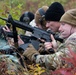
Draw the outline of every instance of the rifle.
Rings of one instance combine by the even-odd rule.
[[[32,36],[20,35],[19,35],[22,40],[23,40],[25,44],[30,43],[34,46],[37,51],[39,48],[39,44],[40,42],[36,37],[31,35]],[[4,32],[5,34],[5,36],[9,37],[14,38],[13,32]]]
[[[7,21],[7,22],[12,24],[12,26],[20,28],[24,30],[26,30],[32,32],[32,33],[35,37],[39,39],[39,38],[45,40],[47,42],[51,42],[52,41],[50,37],[50,33],[51,35],[52,33],[55,39],[56,40],[61,42],[62,43],[63,43],[63,39],[61,38],[59,38],[59,36],[54,34],[53,32],[49,31],[51,32],[49,33],[46,31],[36,27],[33,27],[24,23],[17,20],[13,20],[12,16],[10,15],[9,14],[8,18],[4,18],[0,17],[0,19],[5,20],[3,21]]]
[[[14,37],[13,35],[14,41],[15,48],[16,47],[18,47],[18,40],[17,33],[16,26],[13,25],[13,23],[12,23],[12,27],[13,33]],[[11,23],[7,21],[6,20],[6,24],[9,29],[10,29],[10,27]],[[8,19],[10,16],[9,14]]]

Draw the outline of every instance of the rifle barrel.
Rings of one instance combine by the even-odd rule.
[[[0,19],[1,19],[8,22],[8,20],[9,19],[5,18],[0,17]]]

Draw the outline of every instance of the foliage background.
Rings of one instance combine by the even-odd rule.
[[[11,12],[9,13],[13,15],[12,16],[16,19],[19,19],[20,15],[24,12],[26,11],[30,11],[34,13],[35,13],[37,9],[45,5],[50,6],[51,4],[52,3],[56,1],[59,2],[64,6],[65,10],[72,9],[70,8],[75,8],[76,6],[76,0],[0,0],[0,16],[6,17],[7,16],[7,12]],[[0,23],[4,24],[1,22],[1,21],[0,19]]]
[[[35,13],[37,9],[45,5],[49,6],[52,4],[50,3],[56,2],[56,1],[61,3],[64,7],[65,11],[67,11],[69,9],[75,8],[76,6],[76,0],[0,0],[0,17],[2,17],[7,18],[8,16],[8,12],[12,15],[13,19],[19,20],[19,19],[21,15],[22,14],[26,11],[29,11]],[[5,21],[1,20],[0,21],[0,25],[4,25],[7,23]],[[19,32],[23,33],[22,30]],[[19,30],[20,30],[20,29],[19,28]]]
[[[23,12],[27,11],[31,11],[31,12],[35,13],[37,9],[45,5],[50,6],[51,4],[52,3],[56,1],[61,3],[64,7],[65,11],[70,10],[68,9],[76,8],[76,0],[0,0],[0,17],[5,17],[5,18],[9,15],[6,13],[10,12],[10,13],[14,19],[20,20],[19,19],[19,18]],[[31,71],[29,72],[33,74],[31,75],[40,75],[40,72],[41,74],[44,70],[45,69],[41,70],[43,69],[37,65],[38,66],[33,67],[35,66],[31,66]],[[0,20],[0,25],[4,25],[6,23],[4,21]]]

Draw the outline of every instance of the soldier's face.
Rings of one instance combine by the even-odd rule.
[[[64,23],[61,23],[59,30],[61,34],[60,33],[60,37],[66,39],[64,38],[68,38],[71,34],[71,30],[72,26],[68,24]]]
[[[60,25],[60,23],[59,22],[51,21],[46,21],[46,27],[53,31],[54,32],[58,32]]]

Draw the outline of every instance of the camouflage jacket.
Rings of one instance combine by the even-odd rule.
[[[23,68],[18,59],[18,58],[12,55],[8,55],[10,54],[6,55],[8,54],[4,55],[6,54],[0,54],[0,75],[29,75],[27,70],[24,68]]]
[[[18,59],[15,53],[15,55],[11,55],[12,52],[10,51],[15,51],[11,49],[14,48],[10,46],[8,42],[4,37],[1,32],[0,39],[0,75],[28,75],[28,73],[27,69],[22,66],[19,60],[19,57]]]
[[[47,55],[37,55],[36,57],[32,56],[33,60],[37,63],[41,63],[39,64],[44,65],[47,67],[45,68],[50,68],[51,70],[52,67],[57,68],[59,64],[60,66],[62,63],[60,56],[64,57],[65,56],[66,57],[69,52],[69,48],[68,50],[67,46],[70,46],[73,51],[76,52],[76,33],[74,33],[64,42],[66,43],[64,43],[58,48],[56,53]]]

